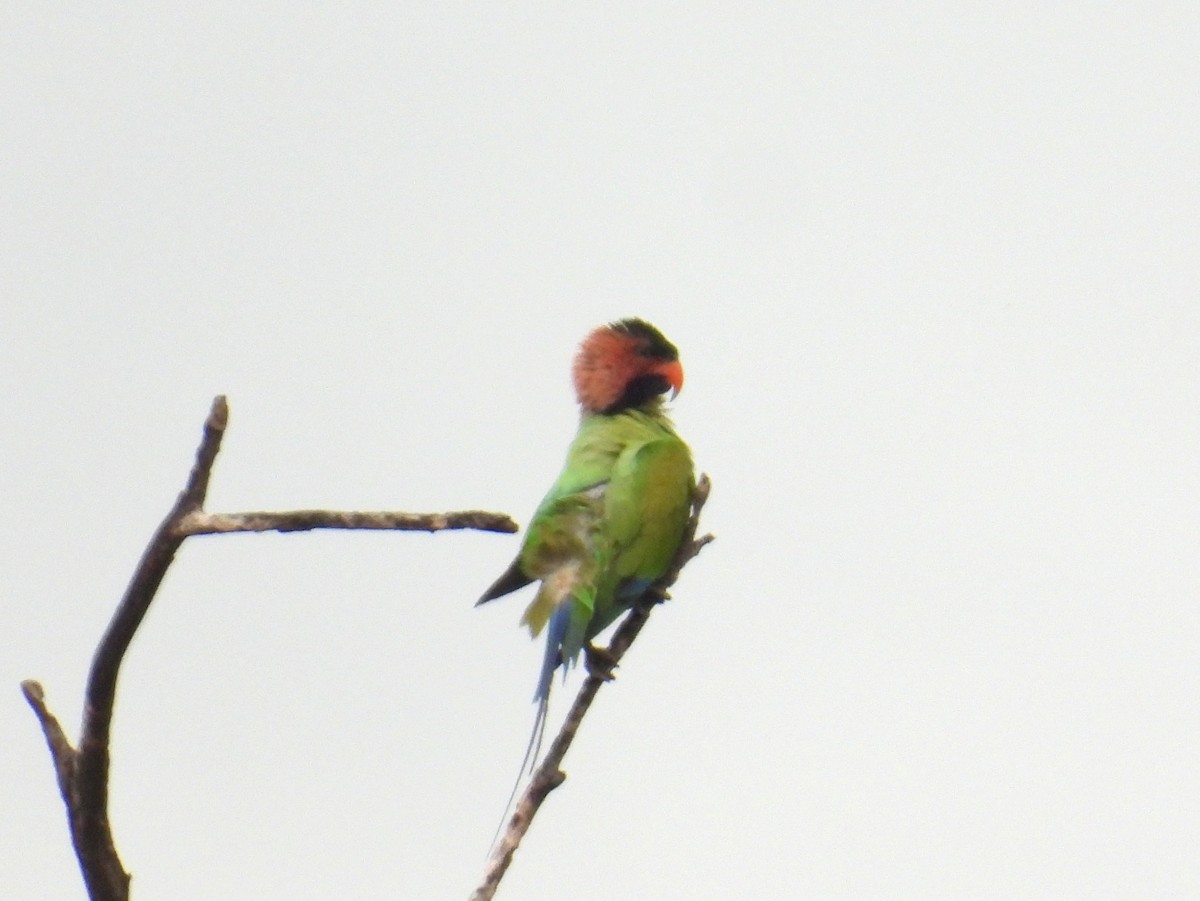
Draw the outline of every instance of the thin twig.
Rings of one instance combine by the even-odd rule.
[[[512,532],[518,528],[506,515],[478,511],[426,514],[388,512],[372,513],[314,510],[228,514],[210,514],[202,511],[212,471],[228,421],[228,406],[223,395],[213,401],[186,485],[153,535],[96,650],[85,690],[85,704],[78,749],[72,747],[62,728],[45,703],[42,685],[30,679],[22,683],[23,694],[37,717],[50,750],[67,813],[76,853],[91,901],[128,901],[130,879],[115,849],[108,816],[108,783],[111,723],[119,671],[123,658],[183,540],[192,535],[247,531],[295,531],[319,528],[416,530],[465,529]]]
[[[566,779],[561,763],[599,689],[611,676],[598,672],[587,675],[558,734],[516,805],[507,826],[488,859],[482,881],[471,896],[469,901],[491,901],[519,845],[546,797]],[[711,533],[695,538],[701,511],[708,497],[712,482],[703,474],[697,484],[693,498],[692,512],[682,543],[668,572],[646,592],[642,600],[632,608],[614,634],[605,655],[614,667],[625,654],[647,621],[654,606],[668,597],[667,591],[675,582],[684,566],[715,538]]]
[[[55,766],[57,779],[64,802],[69,806],[71,802],[71,787],[73,783],[76,757],[75,751],[56,717],[49,710],[44,699],[44,690],[40,683],[34,680],[25,680],[21,684],[23,694],[37,716],[45,737]]]
[[[208,513],[201,510],[193,510],[181,519],[177,526],[182,535],[197,535],[267,531],[290,532],[323,529],[386,530],[434,531],[466,529],[511,533],[519,530],[517,525],[509,516],[483,511],[464,511],[422,514],[387,511],[370,512],[356,511],[304,510],[274,512]]]

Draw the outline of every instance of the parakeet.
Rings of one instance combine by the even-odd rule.
[[[692,456],[665,413],[662,395],[671,389],[673,398],[683,386],[683,372],[676,347],[654,326],[633,317],[595,328],[581,343],[571,371],[582,417],[561,473],[534,513],[517,558],[476,603],[483,604],[539,579],[541,585],[521,620],[534,638],[546,630],[545,653],[534,696],[538,711],[526,758],[532,765],[544,726],[553,673],[561,663],[565,671],[574,664],[585,644],[622,614],[665,572],[679,548],[689,514],[694,478]]]

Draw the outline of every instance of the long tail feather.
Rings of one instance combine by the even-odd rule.
[[[502,816],[489,846],[489,850],[494,847],[509,818],[516,796],[528,772],[532,773],[543,738],[548,711],[549,693],[539,701],[534,724],[517,776],[504,808]]]
[[[546,641],[543,661],[533,700],[544,703],[548,699],[554,670],[563,662],[562,651],[563,642],[570,624],[573,599],[569,595],[556,605],[548,620],[546,632]]]
[[[549,619],[543,664],[535,691],[534,700],[537,706],[533,728],[514,784],[490,846],[494,847],[509,817],[514,800],[526,776],[533,774],[541,749],[547,723],[547,715],[554,671],[561,661],[561,645],[570,621],[571,601],[569,597],[556,607]]]

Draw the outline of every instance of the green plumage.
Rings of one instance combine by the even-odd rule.
[[[564,469],[535,512],[514,565],[482,596],[481,603],[539,579],[542,585],[521,620],[536,637],[550,624],[545,662],[537,693],[539,701],[548,694],[550,676],[560,660],[566,667],[575,661],[584,644],[611,623],[666,571],[679,546],[688,516],[694,481],[692,458],[687,445],[677,436],[657,397],[637,407],[614,413],[585,413],[568,452]]]
[[[558,667],[569,668],[589,641],[634,604],[669,567],[680,545],[690,511],[695,479],[690,451],[676,433],[664,410],[660,395],[681,389],[684,377],[677,350],[655,327],[641,319],[625,319],[595,329],[582,341],[571,370],[582,415],[562,472],[535,511],[516,559],[482,596],[480,605],[539,580],[539,589],[521,619],[534,637],[546,632],[544,657],[535,693],[537,713],[520,772],[536,762],[546,724],[552,677]],[[520,774],[508,801],[510,806],[521,781]]]

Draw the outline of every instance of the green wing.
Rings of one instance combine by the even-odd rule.
[[[585,416],[568,453],[564,469],[533,515],[517,560],[482,597],[481,603],[538,579],[543,583],[521,620],[536,637],[562,601],[571,598],[569,622],[560,627],[562,660],[572,661],[585,642],[615,620],[669,565],[679,545],[688,515],[694,482],[690,451],[661,413],[635,410],[615,415]]]
[[[609,625],[641,595],[668,567],[678,547],[687,520],[694,481],[690,450],[677,436],[664,416],[638,410],[614,417],[603,417],[601,434],[592,447],[602,449],[609,460],[607,482],[591,490],[600,495],[598,515],[592,527],[587,570],[577,584],[570,621],[562,641],[561,655],[566,662],[575,659],[585,642]]]
[[[688,517],[694,483],[692,459],[688,446],[667,428],[660,435],[642,443],[630,445],[618,458],[605,493],[602,542],[606,547],[606,559],[596,591],[596,604],[581,640],[589,639],[609,625],[666,571],[678,549]],[[564,658],[572,649],[572,642],[564,642]]]

